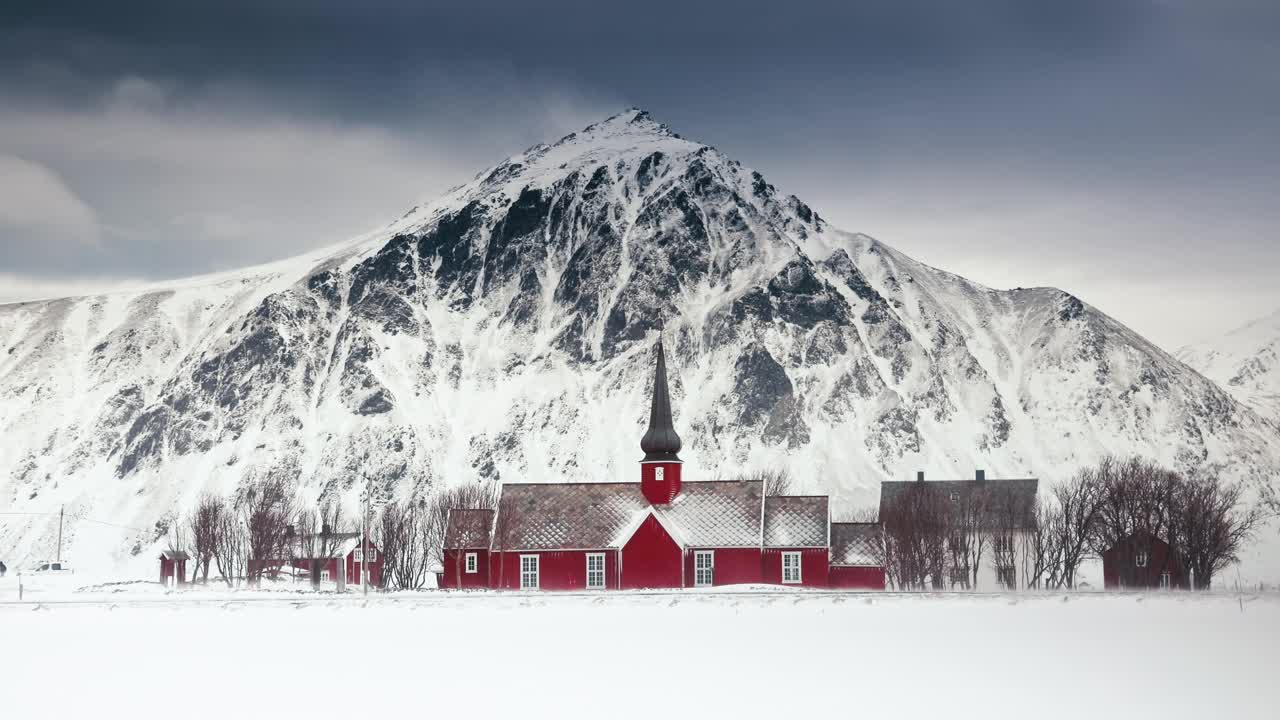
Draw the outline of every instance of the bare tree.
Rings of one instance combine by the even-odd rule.
[[[953,537],[952,513],[947,500],[940,493],[922,483],[905,489],[888,502],[882,510],[880,518],[884,526],[886,551],[886,574],[897,589],[924,588],[942,589],[945,585],[945,578],[949,557],[948,543]]]
[[[219,507],[215,515],[216,519],[212,552],[218,570],[228,587],[233,587],[236,580],[246,576],[249,544],[247,527],[239,513],[233,512],[228,503],[218,499]]]
[[[342,541],[346,531],[345,521],[340,504],[330,501],[317,509],[309,508],[300,510],[297,516],[296,534],[290,544],[289,550],[295,564],[301,562],[306,564],[310,581],[313,588],[319,587],[323,567],[331,560]]]
[[[186,520],[186,533],[189,540],[190,554],[193,561],[192,582],[194,583],[198,573],[201,584],[207,584],[210,566],[214,556],[220,515],[224,510],[225,506],[222,500],[211,494],[206,493],[200,497],[194,510]]]
[[[1169,543],[1175,554],[1193,574],[1195,589],[1209,589],[1214,576],[1228,566],[1238,561],[1238,552],[1264,517],[1260,508],[1247,506],[1243,498],[1245,490],[1242,482],[1223,484],[1215,473],[1208,471],[1196,477],[1181,480],[1173,496],[1169,513]]]
[[[268,477],[249,484],[242,493],[239,510],[248,533],[249,570],[248,575],[250,582],[256,584],[264,571],[275,577],[284,561],[290,556],[290,544],[289,531],[292,519],[295,515],[292,490],[282,478]]]
[[[1050,576],[1053,587],[1074,588],[1079,568],[1092,552],[1091,543],[1097,534],[1097,527],[1103,514],[1106,492],[1105,477],[1114,477],[1110,461],[1104,461],[1100,467],[1082,469],[1069,481],[1055,487],[1053,491],[1056,509],[1045,517],[1053,536],[1050,543],[1056,561],[1051,566]]]
[[[433,544],[438,547],[438,543],[429,543],[426,502],[405,501],[400,503],[391,503],[385,506],[378,520],[375,531],[379,539],[382,550],[384,586],[400,589],[416,590],[425,586],[433,554]]]

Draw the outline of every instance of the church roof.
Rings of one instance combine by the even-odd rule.
[[[767,547],[826,547],[828,543],[828,496],[773,496],[765,499],[764,518],[764,536],[763,545]]]
[[[883,534],[879,523],[831,523],[831,557],[830,564],[834,566],[879,566],[883,564],[884,554]]]
[[[651,505],[645,500],[638,483],[504,484],[491,542],[491,548],[498,551],[620,548],[646,515],[653,513],[685,547],[758,547],[761,539],[761,506],[764,485],[758,481],[709,481],[683,483],[681,493],[668,505]]]
[[[657,344],[657,355],[652,392],[650,418],[648,428],[641,441],[641,448],[645,453],[644,461],[678,461],[677,454],[682,446],[681,440],[674,428],[667,378],[664,348],[660,338]]]
[[[490,534],[494,513],[492,509],[451,509],[448,513],[444,543],[444,549],[488,549],[490,542]]]

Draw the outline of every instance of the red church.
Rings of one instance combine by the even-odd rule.
[[[450,509],[443,549],[443,589],[595,590],[702,587],[750,583],[816,587],[884,589],[883,540],[878,524],[831,523],[827,496],[767,496],[761,480],[682,481],[681,441],[673,426],[663,346],[658,343],[649,426],[641,441],[640,482],[504,484],[497,509]]]

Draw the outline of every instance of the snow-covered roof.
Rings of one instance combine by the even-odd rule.
[[[347,556],[361,544],[361,535],[357,532],[351,533],[331,533],[326,537],[319,534],[300,536],[295,542],[293,552],[295,557],[301,559],[342,558]],[[369,547],[376,550],[376,546],[370,538]]]
[[[185,551],[177,550],[165,550],[160,554],[165,560],[184,561],[189,559],[189,555]]]
[[[828,496],[774,496],[765,499],[763,545],[767,547],[826,547],[828,540]]]
[[[831,523],[831,555],[830,564],[834,566],[882,566],[884,562],[883,534],[879,523]]]
[[[494,511],[490,509],[451,509],[448,514],[444,544],[444,549],[488,549],[490,542],[490,533],[493,521]]]
[[[679,495],[668,505],[650,505],[645,499],[638,483],[505,484],[491,542],[494,550],[539,550],[617,548],[622,546],[642,520],[652,512],[679,542],[688,547],[756,547],[760,543],[762,483],[758,481],[708,481],[684,483]]]
[[[1035,520],[1034,516],[1037,498],[1038,479],[1010,479],[903,481],[890,481],[882,483],[879,509],[880,517],[884,519],[888,505],[914,488],[936,493],[949,502],[953,497],[961,504],[968,503],[979,493],[986,493],[982,503],[990,527],[1009,525],[998,529],[1019,529],[1033,527]]]

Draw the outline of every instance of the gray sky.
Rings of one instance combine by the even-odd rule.
[[[837,226],[871,234],[924,261],[996,287],[1054,285],[1075,293],[1170,349],[1280,308],[1280,201],[1280,3],[1266,0],[1078,0],[1069,3],[987,2],[650,2],[418,3],[262,0],[221,2],[31,3],[23,1],[0,8],[0,301],[95,290],[264,262],[339,241],[387,222],[410,207],[535,142],[551,140],[632,104],[643,107],[687,137],[712,144],[804,199]]]

